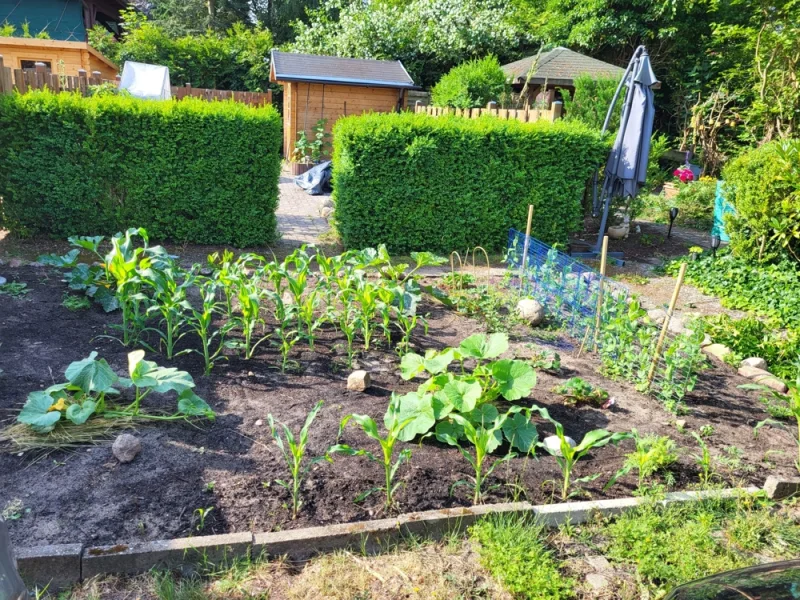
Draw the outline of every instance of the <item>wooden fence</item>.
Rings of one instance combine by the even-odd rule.
[[[33,90],[47,88],[56,91],[79,92],[84,95],[89,95],[91,86],[106,84],[119,85],[119,75],[115,80],[103,79],[97,70],[90,74],[80,69],[77,76],[67,76],[52,72],[41,63],[37,63],[35,70],[12,69],[3,65],[3,57],[0,55],[0,94],[16,91],[23,93]],[[237,102],[257,106],[272,104],[272,94],[270,90],[266,93],[194,88],[189,83],[184,86],[171,86],[172,99],[179,100],[189,97],[195,97],[208,101],[227,100],[232,99]]]
[[[503,119],[518,120],[522,122],[532,122],[543,120],[553,122],[562,116],[562,102],[552,102],[550,109],[499,109],[495,102],[490,102],[486,108],[458,109],[429,106],[425,106],[418,102],[414,109],[416,113],[423,113],[433,116],[454,115],[469,118],[477,118],[483,115],[491,115]]]

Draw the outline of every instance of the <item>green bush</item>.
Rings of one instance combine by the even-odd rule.
[[[492,251],[505,248],[509,227],[524,228],[529,203],[534,205],[533,235],[547,243],[566,243],[569,234],[582,226],[581,202],[588,179],[609,149],[598,134],[579,124],[542,122],[527,124],[486,116],[476,120],[457,117],[431,117],[421,114],[397,114],[371,114],[340,119],[334,127],[334,201],[339,232],[346,247],[357,248],[386,243],[394,253],[422,248],[442,253],[481,245]]]
[[[619,83],[619,78],[607,77],[594,77],[584,74],[575,78],[573,82],[575,89],[574,94],[570,94],[567,90],[561,90],[564,103],[564,109],[565,119],[579,121],[595,129],[601,129],[616,89]],[[623,99],[621,96],[616,105],[607,130],[614,133],[619,127]]]
[[[491,101],[501,102],[507,92],[508,86],[505,75],[496,56],[488,56],[482,59],[468,61],[453,68],[441,78],[431,91],[432,103],[436,106],[460,108],[473,108],[486,107],[487,103]]]
[[[276,239],[277,182],[280,168],[281,121],[273,107],[256,108],[233,102],[208,102],[192,99],[180,101],[144,101],[122,96],[100,96],[85,98],[71,94],[53,94],[46,91],[0,97],[0,194],[3,198],[0,224],[20,236],[47,234],[55,236],[111,234],[135,226],[145,227],[154,239],[242,246],[270,243]]]
[[[716,179],[705,178],[685,184],[679,184],[679,192],[677,196],[669,199],[662,195],[649,194],[645,199],[642,216],[655,222],[669,223],[669,209],[676,206],[679,210],[675,223],[701,230],[710,230],[713,224],[714,205],[716,194]]]
[[[789,258],[800,262],[800,140],[773,142],[743,153],[727,165],[723,171],[727,199],[737,212],[726,217],[726,229],[731,238],[731,247],[736,256],[756,258],[760,255],[765,260]]]
[[[141,14],[129,10],[125,15],[125,30],[121,43],[117,41],[99,26],[88,31],[91,44],[121,66],[126,60],[169,66],[171,83],[180,86],[190,82],[193,87],[245,91],[266,91],[269,87],[269,53],[273,46],[273,38],[269,31],[259,28],[248,28],[239,22],[222,35],[209,30],[203,34],[174,37],[157,24],[149,21]]]

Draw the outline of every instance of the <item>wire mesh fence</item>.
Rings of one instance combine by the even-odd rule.
[[[658,397],[671,411],[678,411],[684,398],[695,386],[698,373],[706,363],[700,344],[705,336],[702,321],[695,321],[682,328],[667,314],[665,326],[649,317],[639,301],[624,284],[603,276],[594,269],[532,237],[526,237],[524,233],[512,229],[509,233],[507,256],[509,274],[506,280],[524,296],[537,300],[571,337],[580,343],[579,352],[595,352],[600,359],[602,373],[613,379],[625,379],[635,384],[638,390]]]

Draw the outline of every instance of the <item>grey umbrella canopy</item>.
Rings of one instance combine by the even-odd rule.
[[[655,112],[653,87],[659,83],[652,69],[648,53],[644,46],[639,46],[632,57],[616,91],[603,126],[604,134],[623,85],[627,87],[623,103],[619,129],[605,168],[602,190],[599,199],[597,195],[596,176],[593,191],[593,209],[596,215],[602,207],[603,212],[597,244],[589,254],[594,255],[600,251],[611,202],[616,197],[635,196],[645,182]]]

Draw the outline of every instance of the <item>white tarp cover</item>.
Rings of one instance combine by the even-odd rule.
[[[171,87],[168,67],[130,61],[126,61],[123,68],[120,84],[120,88],[127,90],[135,97],[145,99],[171,99]]]

